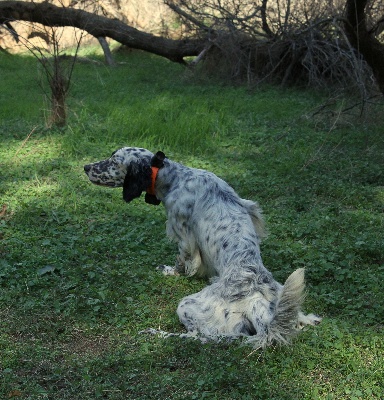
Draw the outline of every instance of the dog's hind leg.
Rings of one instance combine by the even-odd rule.
[[[314,314],[310,314],[306,315],[304,313],[300,312],[299,311],[298,318],[297,329],[302,329],[307,325],[311,325],[315,326],[319,324],[322,320],[322,318]]]

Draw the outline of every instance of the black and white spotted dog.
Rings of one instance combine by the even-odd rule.
[[[259,242],[263,234],[263,219],[257,203],[240,198],[228,184],[212,173],[202,170],[190,168],[170,160],[161,152],[154,154],[146,149],[126,147],[114,152],[109,159],[84,166],[84,170],[92,183],[110,187],[122,187],[124,200],[129,202],[146,191],[145,200],[153,205],[163,202],[167,216],[166,234],[178,243],[179,253],[175,267],[162,266],[163,273],[169,275],[181,273],[211,278],[211,283],[199,292],[183,298],[179,304],[177,314],[188,331],[187,336],[196,336],[206,338],[237,337],[244,336],[258,348],[273,343],[287,343],[304,325],[317,325],[322,319],[313,314],[305,315],[300,311],[304,296],[304,269],[298,269],[289,276],[284,285],[279,284],[264,266],[260,254]]]

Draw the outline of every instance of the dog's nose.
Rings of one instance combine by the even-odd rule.
[[[91,167],[91,165],[85,165],[84,168],[84,170],[86,173],[90,171]]]

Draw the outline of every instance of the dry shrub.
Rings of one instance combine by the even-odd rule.
[[[198,0],[193,2],[181,0],[166,2],[181,16],[190,34],[194,29],[196,35],[205,35],[209,32],[211,45],[204,58],[204,63],[200,68],[200,72],[232,82],[246,82],[253,85],[265,82],[285,85],[299,85],[325,89],[330,88],[347,88],[364,96],[374,88],[374,82],[370,69],[350,45],[343,30],[343,12],[344,0],[333,1],[307,0],[263,0],[256,2],[245,0]],[[368,18],[378,13],[377,8],[374,13],[368,12]],[[378,2],[373,1],[371,7],[377,7]]]

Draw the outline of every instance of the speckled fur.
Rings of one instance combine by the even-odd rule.
[[[211,284],[199,292],[181,299],[177,311],[180,320],[186,328],[189,336],[216,339],[222,337],[230,338],[244,336],[256,347],[262,347],[275,342],[286,344],[304,325],[317,325],[322,319],[312,314],[306,316],[300,311],[304,296],[304,270],[300,269],[292,273],[283,286],[274,280],[271,273],[264,267],[260,253],[260,240],[264,234],[264,223],[258,203],[240,198],[228,184],[212,173],[187,167],[166,158],[163,167],[159,170],[155,186],[156,197],[163,202],[167,216],[167,235],[178,243],[179,253],[175,267],[161,266],[164,274],[171,275],[182,273],[190,276],[194,275],[211,278]],[[115,151],[110,158],[83,167],[92,183],[112,187],[123,187],[123,197],[128,202],[137,197],[150,186],[151,178],[151,161],[154,154],[145,149],[126,147]]]

